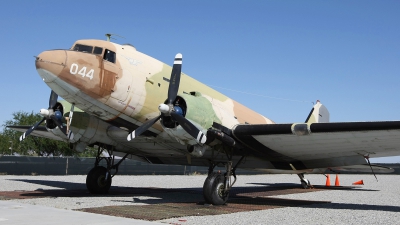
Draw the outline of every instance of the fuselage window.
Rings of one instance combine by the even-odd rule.
[[[106,49],[104,55],[103,59],[113,63],[115,63],[116,59],[116,56],[115,52],[114,52],[110,50]]]
[[[83,52],[92,53],[93,49],[93,46],[89,46],[80,44],[76,44],[72,50],[75,51]]]
[[[103,48],[97,47],[95,47],[93,53],[94,54],[101,55],[103,51]]]

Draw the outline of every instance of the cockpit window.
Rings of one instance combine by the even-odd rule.
[[[116,56],[115,52],[114,52],[110,50],[106,49],[104,55],[103,59],[113,63],[115,63],[116,59]]]
[[[82,52],[92,53],[93,50],[93,46],[89,46],[80,44],[76,44],[73,49],[73,51],[77,51]]]
[[[103,50],[103,48],[97,47],[95,47],[93,53],[93,54],[97,54],[98,55],[102,54]]]

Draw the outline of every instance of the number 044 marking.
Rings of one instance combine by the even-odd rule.
[[[77,64],[73,63],[71,66],[70,71],[70,73],[74,75],[77,74],[81,75],[82,77],[86,77],[90,78],[91,81],[93,79],[94,69],[90,69],[86,74],[87,68],[85,66],[80,69],[79,70],[79,66]]]

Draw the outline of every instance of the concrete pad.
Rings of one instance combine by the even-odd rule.
[[[50,224],[66,225],[75,224],[84,224],[88,225],[92,224],[101,225],[115,224],[124,225],[132,224],[143,225],[156,225],[161,223],[132,219],[96,214],[54,208],[36,205],[25,204],[6,200],[8,201],[0,201],[0,224],[3,225],[10,224],[14,225],[31,224],[39,224],[43,225]]]

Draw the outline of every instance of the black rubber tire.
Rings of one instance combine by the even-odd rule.
[[[210,198],[212,191],[212,183],[209,181],[214,180],[215,180],[215,176],[219,176],[217,175],[221,173],[213,172],[206,178],[206,179],[203,186],[203,196],[205,200],[206,203],[211,204],[211,198]]]
[[[229,195],[223,195],[225,194],[220,191],[224,188],[224,180],[225,178],[223,174],[217,173],[211,173],[207,178],[203,186],[203,195],[206,202],[210,204],[217,205],[223,205],[227,202]]]
[[[105,167],[101,166],[97,166],[90,170],[87,176],[86,181],[86,185],[88,190],[93,194],[107,194],[111,186],[112,180],[111,175],[109,172],[108,175],[107,182],[105,179],[107,173],[107,169]]]
[[[90,193],[93,193],[93,189],[92,185],[93,186],[89,181],[89,177],[93,177],[93,173],[94,173],[96,167],[95,167],[91,169],[87,175],[86,180],[86,186]]]

